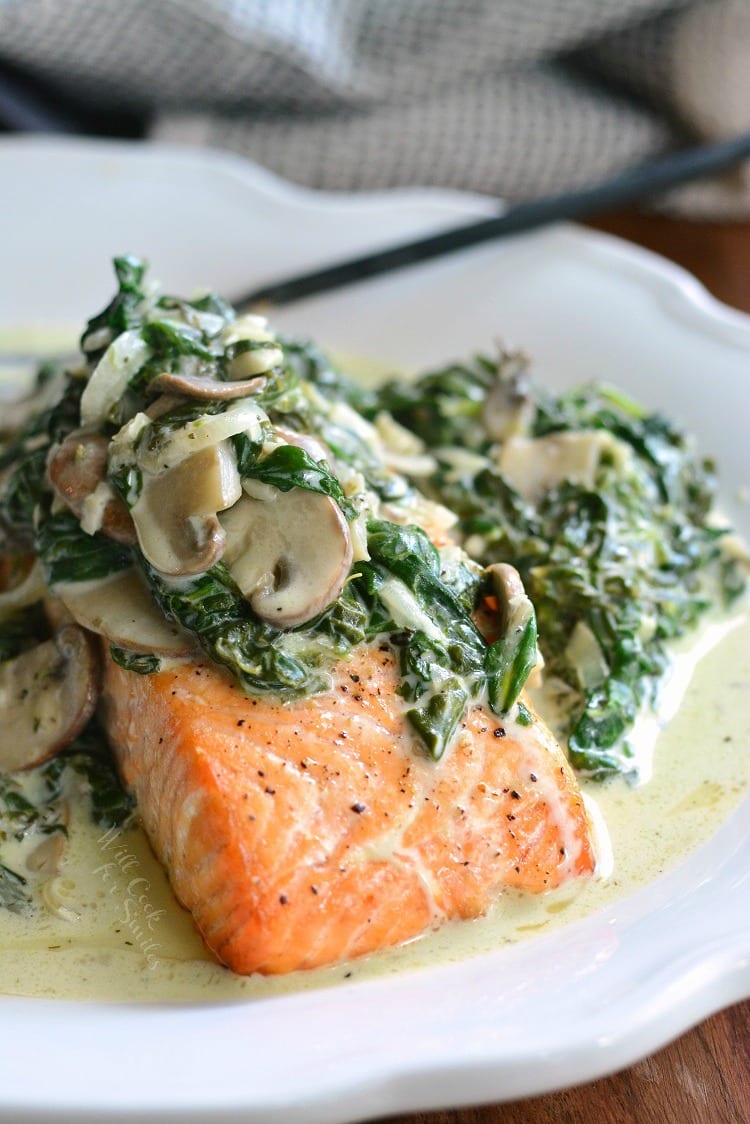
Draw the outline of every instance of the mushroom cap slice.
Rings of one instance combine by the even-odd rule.
[[[281,629],[293,628],[313,619],[339,596],[350,571],[353,554],[349,528],[339,506],[329,497],[297,488],[285,492],[272,489],[272,498],[259,499],[246,495],[221,517],[227,536],[225,560],[235,581],[259,618]]]
[[[498,363],[498,377],[488,391],[482,410],[483,423],[490,439],[497,442],[504,441],[513,436],[527,433],[536,410],[528,371],[529,363],[528,357],[522,352],[502,353]]]
[[[498,603],[500,631],[504,632],[508,629],[514,609],[523,603],[527,603],[531,606],[518,570],[508,563],[493,563],[488,567],[487,572],[491,576],[493,587]]]
[[[622,469],[626,469],[632,457],[632,448],[605,430],[577,430],[556,432],[533,438],[512,436],[500,448],[497,460],[499,470],[510,485],[527,501],[536,503],[549,491],[566,480],[590,489],[595,486],[596,475],[605,457]]]
[[[1,588],[4,583],[0,583],[0,619],[43,599],[46,590],[42,565],[37,559],[32,564],[23,578],[10,588]]]
[[[58,585],[53,592],[80,626],[100,635],[119,647],[136,651],[176,657],[187,654],[197,648],[195,638],[188,632],[164,617],[151,596],[144,578],[134,568],[97,582],[73,583]]]
[[[263,375],[237,381],[224,381],[214,378],[172,373],[162,373],[153,379],[149,385],[149,392],[166,394],[202,400],[221,401],[236,399],[258,393],[265,385],[267,380]]]
[[[491,578],[498,605],[498,622],[500,635],[507,637],[512,646],[514,639],[520,642],[529,623],[535,618],[534,607],[526,592],[520,575],[516,568],[507,563],[494,563],[486,569]],[[534,661],[529,660],[526,673],[528,686],[540,686],[544,660],[537,644],[534,654]],[[536,638],[536,626],[534,621],[534,635]]]
[[[230,443],[223,441],[186,458],[157,476],[144,474],[143,490],[131,513],[136,529],[140,548],[144,556],[155,569],[168,576],[189,576],[205,572],[222,557],[226,536],[216,514],[238,501],[243,489]]]
[[[274,430],[275,435],[287,444],[303,449],[317,462],[325,462],[330,465],[334,464],[330,449],[318,438],[311,434],[301,433],[278,426]]]
[[[161,394],[153,400],[144,411],[145,415],[151,420],[156,420],[181,404],[181,400],[178,395],[166,394]]]
[[[61,629],[54,638],[0,665],[0,710],[3,716],[3,734],[0,746],[0,769],[7,771],[25,770],[41,764],[66,747],[85,727],[93,713],[99,693],[100,669],[93,640],[79,627],[71,625]]]
[[[130,514],[126,506],[107,484],[107,470],[109,442],[103,434],[81,431],[70,434],[61,444],[52,447],[47,466],[48,476],[58,496],[80,521],[92,513],[86,510],[92,502],[102,506],[95,520],[102,532],[116,541],[129,545],[135,545],[136,535]]]

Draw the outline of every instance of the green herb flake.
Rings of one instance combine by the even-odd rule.
[[[516,723],[524,727],[527,727],[533,724],[534,719],[531,713],[524,703],[518,702],[517,706]]]

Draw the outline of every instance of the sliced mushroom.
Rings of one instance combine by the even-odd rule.
[[[161,573],[172,576],[187,576],[205,572],[222,557],[226,536],[216,513],[234,505],[242,494],[242,487],[233,452],[229,442],[223,441],[182,460],[159,475],[145,475],[141,494],[131,512],[143,556]]]
[[[61,861],[65,850],[66,838],[62,833],[57,832],[48,836],[31,852],[26,860],[26,868],[35,873],[51,877],[55,876],[59,871]]]
[[[624,470],[632,457],[630,446],[603,430],[582,430],[552,433],[538,438],[512,437],[502,445],[498,460],[498,467],[501,473],[523,498],[536,503],[545,493],[565,481],[591,488],[595,485],[596,475],[605,457]]]
[[[149,385],[149,393],[162,393],[202,400],[225,401],[244,397],[257,393],[263,389],[267,380],[262,376],[236,381],[222,381],[215,378],[167,373],[163,373],[154,378]]]
[[[118,647],[168,656],[186,655],[196,647],[195,639],[191,634],[166,619],[156,605],[142,576],[135,570],[126,570],[102,581],[59,585],[55,590],[56,596],[80,626],[104,637]]]
[[[36,603],[44,597],[45,587],[43,571],[39,561],[35,561],[28,570],[20,581],[8,588],[4,588],[0,594],[0,619],[21,609]]]
[[[0,665],[0,711],[3,717],[3,732],[0,747],[0,769],[7,771],[26,770],[42,763],[67,746],[83,729],[93,714],[99,691],[99,667],[93,640],[81,628],[67,625],[52,639]]]
[[[295,488],[286,493],[274,489],[274,498],[262,500],[246,495],[221,518],[228,537],[225,559],[236,582],[259,618],[280,628],[293,628],[314,618],[338,597],[349,574],[352,562],[352,543],[348,526],[338,505],[329,497]]]
[[[69,611],[57,597],[48,592],[44,599],[44,610],[47,621],[51,629],[55,632],[60,630],[67,625],[76,624],[75,619]]]
[[[534,607],[526,592],[520,575],[514,567],[506,563],[496,563],[488,566],[488,573],[492,576],[493,588],[498,602],[499,634],[508,638],[508,643],[512,645],[520,641],[528,626],[534,617]],[[526,669],[526,684],[531,687],[540,685],[544,661],[537,645],[535,652]]]
[[[514,567],[506,563],[494,563],[488,567],[488,572],[491,576],[493,584],[493,589],[498,602],[499,624],[501,634],[506,632],[510,626],[514,610],[525,601],[528,605],[530,611],[531,604],[528,598],[519,573]],[[527,618],[530,613],[526,612]]]
[[[434,457],[427,452],[425,444],[421,439],[401,425],[386,411],[380,411],[374,420],[374,431],[381,444],[378,454],[385,464],[395,472],[407,476],[420,477],[431,476],[437,470],[437,463]]]
[[[223,333],[223,342],[228,346],[250,340],[255,345],[252,349],[239,352],[232,360],[229,367],[229,375],[232,380],[247,379],[263,374],[283,362],[283,353],[274,336],[267,328],[267,319],[252,313],[237,318]]]
[[[333,460],[331,452],[321,440],[310,434],[304,434],[281,427],[275,427],[274,434],[287,444],[300,448],[306,452],[317,462],[324,461],[331,465]]]
[[[156,420],[181,404],[181,400],[178,395],[161,394],[145,409],[145,414],[151,421]]]
[[[483,408],[483,422],[488,435],[492,441],[506,441],[509,437],[527,432],[535,413],[535,408],[528,371],[529,359],[523,352],[502,353],[498,362],[498,377],[487,394]]]
[[[135,545],[136,537],[132,519],[126,505],[112,490],[107,480],[107,467],[109,444],[105,436],[98,433],[78,431],[69,435],[61,444],[52,447],[48,461],[48,475],[57,495],[76,516],[90,533],[100,530],[109,537],[121,543]]]

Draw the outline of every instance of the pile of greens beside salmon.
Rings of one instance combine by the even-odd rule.
[[[532,382],[524,354],[502,353],[425,374],[415,382],[391,381],[369,396],[354,386],[351,397],[368,418],[394,418],[420,440],[419,453],[429,452],[433,462],[413,477],[426,494],[448,506],[459,517],[455,532],[472,557],[488,567],[501,560],[516,567],[536,611],[545,672],[566,692],[569,757],[576,768],[592,775],[637,771],[628,737],[641,706],[656,703],[660,681],[671,662],[667,644],[694,628],[712,605],[731,603],[745,588],[748,554],[713,511],[716,469],[712,460],[697,458],[686,435],[664,415],[652,414],[609,385],[580,385],[557,397]]]
[[[546,669],[572,693],[571,760],[596,775],[632,767],[627,731],[667,665],[665,642],[694,624],[718,593],[737,594],[742,578],[711,519],[712,475],[672,426],[605,388],[584,388],[557,399],[528,386],[523,359],[507,355],[365,392],[343,376],[314,347],[276,337],[259,316],[239,315],[213,293],[189,300],[163,295],[134,258],[115,262],[119,292],[82,334],[80,364],[45,366],[31,395],[8,410],[0,439],[0,519],[3,577],[0,598],[0,692],[5,718],[0,755],[0,826],[17,862],[0,867],[0,904],[22,911],[64,859],[67,799],[84,789],[97,822],[121,827],[136,814],[211,950],[237,972],[277,972],[329,963],[409,939],[446,918],[476,916],[503,886],[537,893],[594,870],[594,857],[581,794],[565,757],[522,691],[538,663],[536,602]]]

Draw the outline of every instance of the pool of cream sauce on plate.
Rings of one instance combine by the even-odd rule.
[[[643,717],[636,742],[646,749],[645,772],[652,771],[649,783],[633,787],[619,777],[603,783],[583,782],[584,793],[596,809],[595,822],[607,826],[599,841],[600,875],[567,885],[539,896],[504,891],[486,916],[470,922],[452,922],[404,946],[334,967],[273,978],[237,976],[218,964],[202,943],[189,914],[178,905],[141,829],[110,833],[91,824],[84,804],[72,801],[69,845],[59,874],[45,889],[46,908],[27,916],[0,911],[0,994],[126,1001],[246,999],[323,986],[459,960],[547,932],[593,912],[658,877],[712,835],[750,788],[750,609],[746,603],[729,618],[714,622],[676,652],[675,671],[665,691],[661,717]],[[552,699],[534,699],[554,728],[557,717]]]
[[[47,908],[28,915],[0,914],[0,993],[87,999],[138,1000],[253,998],[458,960],[553,929],[600,908],[662,874],[709,837],[738,803],[750,784],[750,609],[736,613],[718,641],[696,662],[674,717],[655,739],[652,780],[635,788],[618,778],[603,783],[583,782],[584,792],[595,801],[609,837],[599,842],[605,867],[607,846],[611,846],[612,868],[608,876],[566,884],[540,897],[505,891],[486,916],[472,922],[453,922],[401,948],[378,953],[349,964],[274,978],[236,976],[218,964],[204,947],[188,913],[175,902],[164,873],[139,828],[119,834],[93,827],[84,805],[73,802],[68,849],[58,877],[46,888]],[[677,670],[691,670],[690,647],[677,657]]]

